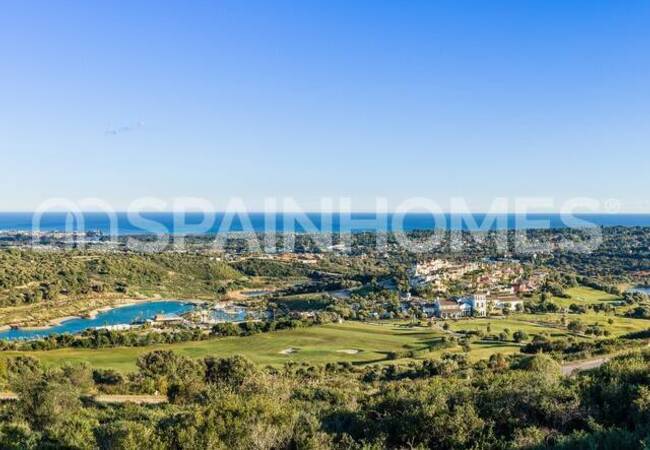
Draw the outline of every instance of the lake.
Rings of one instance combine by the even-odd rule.
[[[46,337],[50,335],[66,333],[75,334],[88,329],[110,325],[130,324],[135,321],[151,319],[158,314],[174,314],[179,315],[194,309],[194,304],[182,301],[154,301],[114,308],[110,310],[98,313],[95,318],[73,318],[51,327],[36,330],[20,329],[13,329],[0,332],[0,339],[12,340],[19,339],[32,339]]]

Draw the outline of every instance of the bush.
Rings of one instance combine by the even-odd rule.
[[[513,335],[513,339],[516,340],[514,341],[519,343],[525,341],[529,339],[529,337],[527,333],[525,331],[519,330],[520,331],[516,331]]]

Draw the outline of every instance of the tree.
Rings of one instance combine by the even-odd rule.
[[[524,358],[519,362],[518,368],[539,374],[543,374],[551,379],[557,379],[561,374],[561,367],[559,363],[546,354],[541,353]]]
[[[584,331],[584,327],[580,321],[576,320],[573,320],[568,323],[567,328],[570,331],[574,333],[580,333]]]
[[[230,336],[238,336],[241,332],[240,328],[236,324],[229,322],[224,322],[226,323],[221,323],[214,325],[211,331],[211,334],[217,336],[221,336],[225,337]]]
[[[490,368],[498,370],[503,370],[507,368],[508,367],[508,363],[506,359],[503,354],[499,353],[498,353],[491,355],[489,359],[489,363],[488,363]]]
[[[15,420],[10,422],[5,422],[0,425],[0,441],[2,448],[15,450],[30,449],[36,449],[41,438],[41,433],[32,430],[26,421],[19,420]]]
[[[143,443],[146,443],[146,448],[152,450],[165,448],[155,434],[155,430],[149,427],[144,424],[132,421],[118,420],[99,428],[97,443],[100,449],[105,450],[119,449],[128,450],[139,450],[143,448]]]
[[[39,382],[44,377],[44,371],[39,361],[34,358],[27,356],[19,356],[8,360],[7,371],[7,380],[12,390],[19,394],[25,391],[29,391],[35,383]]]
[[[178,383],[189,383],[197,379],[201,379],[203,375],[204,367],[200,362],[186,357],[175,354],[173,351],[161,350],[157,350],[141,355],[136,362],[140,376],[153,382],[154,389],[160,392],[166,394],[170,385]]]
[[[205,380],[209,383],[230,385],[232,387],[236,387],[240,386],[257,372],[255,365],[249,360],[243,356],[239,355],[223,358],[208,357],[204,361],[206,369],[205,372]]]
[[[520,343],[529,339],[528,335],[525,331],[521,330],[517,330],[519,331],[514,332],[513,337],[514,341],[518,343]]]

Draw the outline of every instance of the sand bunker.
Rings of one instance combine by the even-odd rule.
[[[360,351],[361,350],[353,349],[340,349],[342,350],[337,350],[338,353],[343,353],[352,355],[354,354],[358,354]]]
[[[278,352],[281,354],[285,355],[289,355],[297,352],[297,349],[293,348],[288,348]]]

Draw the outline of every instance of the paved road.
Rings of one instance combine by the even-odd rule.
[[[562,365],[562,375],[569,376],[581,371],[592,369],[599,367],[603,364],[610,360],[614,356],[604,356],[604,357],[588,360],[580,361],[576,361],[568,363]]]

